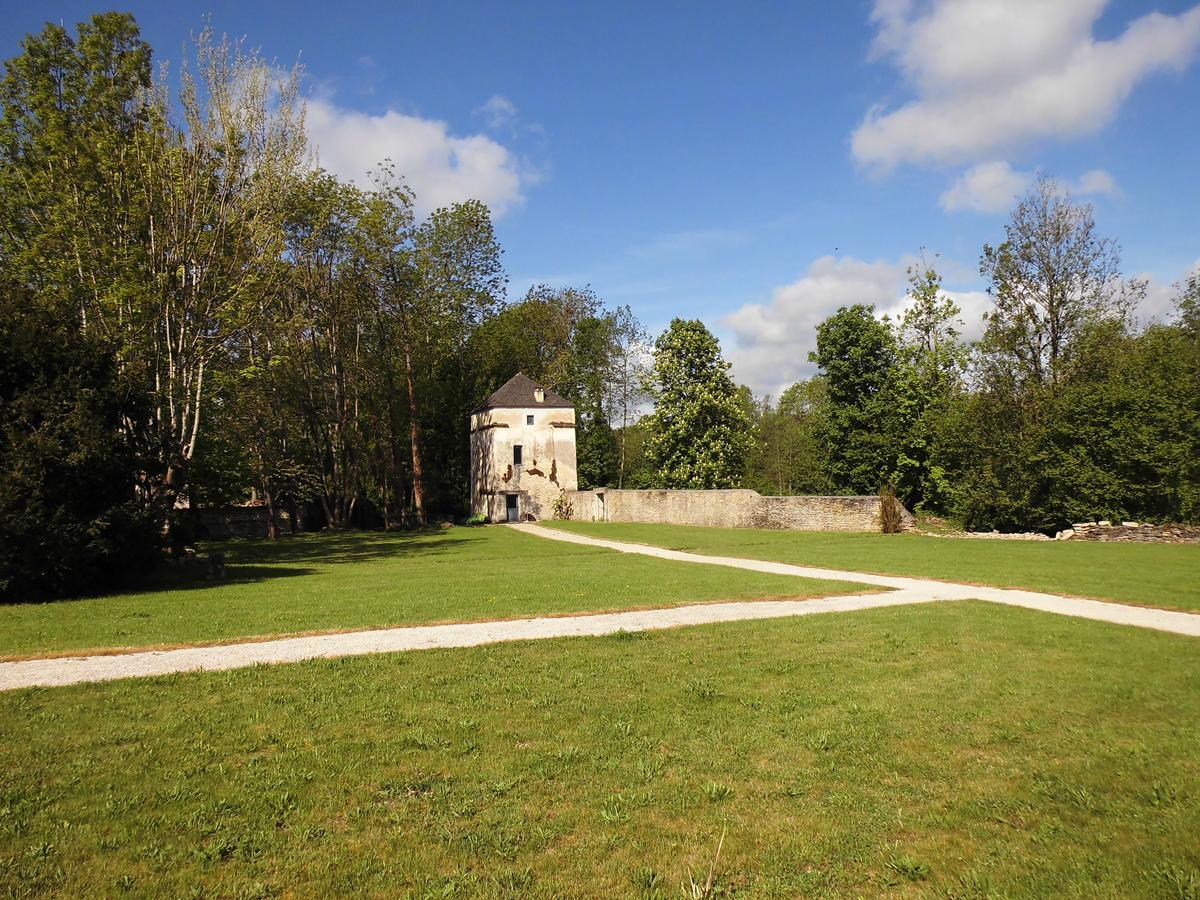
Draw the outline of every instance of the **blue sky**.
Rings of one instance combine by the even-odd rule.
[[[327,167],[353,178],[384,156],[392,156],[426,206],[477,195],[495,210],[514,298],[532,283],[589,284],[610,304],[630,304],[653,332],[676,316],[701,317],[718,333],[739,377],[761,393],[807,374],[813,325],[843,302],[868,302],[894,310],[903,296],[903,269],[921,247],[937,254],[971,332],[985,303],[976,267],[982,243],[1002,239],[1005,212],[1036,170],[1050,172],[1095,206],[1100,230],[1122,242],[1126,272],[1153,279],[1144,315],[1165,314],[1172,286],[1200,261],[1200,7],[1194,2],[1135,3],[1098,0],[887,0],[839,3],[337,3],[307,14],[280,2],[129,4],[159,58],[177,60],[183,43],[209,13],[215,30],[246,38],[279,64],[304,63],[311,135]],[[71,25],[104,7],[51,1],[4,5],[0,51],[11,57],[22,35],[52,18]]]

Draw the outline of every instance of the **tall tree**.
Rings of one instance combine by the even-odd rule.
[[[146,422],[145,397],[120,374],[113,349],[95,337],[81,336],[70,319],[32,305],[22,292],[6,286],[0,298],[0,602],[22,602],[104,589],[133,572],[148,568],[156,560],[162,520],[161,510],[137,497],[134,487],[151,462],[148,435],[121,427],[124,421]]]
[[[409,389],[411,436],[413,443],[413,492],[419,520],[423,520],[425,483],[417,468],[422,465],[424,435],[436,442],[441,463],[437,473],[441,506],[449,508],[465,494],[467,481],[466,422],[474,398],[472,373],[468,362],[470,338],[485,320],[495,314],[504,301],[507,280],[501,261],[502,254],[487,205],[474,199],[435,211],[415,232],[412,252],[413,290],[406,294],[400,291],[401,331],[407,347],[422,351],[422,370],[430,375],[425,385],[426,401],[419,402],[415,371]]]
[[[233,340],[250,328],[281,277],[281,203],[288,183],[303,162],[304,138],[295,71],[282,79],[257,55],[225,42],[215,43],[207,29],[196,41],[195,71],[185,64],[178,93],[173,98],[165,80],[150,85],[150,53],[129,16],[105,13],[80,26],[76,42],[55,25],[26,42],[26,52],[8,64],[2,93],[5,111],[0,131],[0,176],[4,183],[2,256],[11,273],[34,291],[37,302],[74,311],[82,331],[116,345],[121,371],[141,379],[153,398],[152,421],[164,453],[162,474],[143,485],[168,509],[184,487],[202,425],[207,373]]]
[[[0,257],[10,277],[31,290],[31,300],[90,326],[106,295],[130,288],[141,266],[145,232],[144,196],[133,161],[133,146],[147,128],[148,111],[145,96],[151,85],[151,51],[130,14],[104,13],[78,25],[75,39],[61,25],[47,24],[41,33],[24,38],[20,55],[7,61],[0,89]]]
[[[727,488],[739,485],[751,445],[750,424],[718,342],[701,321],[675,319],[655,343],[655,353],[647,388],[655,403],[655,410],[645,421],[651,435],[646,448],[648,460],[655,472],[656,486],[671,488]]]
[[[1120,252],[1115,242],[1097,235],[1091,205],[1075,203],[1059,183],[1042,175],[1018,203],[1005,227],[1006,238],[999,246],[984,245],[979,271],[987,280],[994,307],[987,317],[987,345],[1015,363],[1014,373],[1021,383],[1056,384],[1065,376],[1064,368],[1074,339],[1089,322],[1123,315],[1132,296],[1145,289],[1141,284],[1120,282]]]
[[[859,304],[841,308],[817,326],[817,349],[808,357],[820,367],[827,392],[827,413],[822,424],[821,435],[827,475],[837,490],[874,494],[890,476],[896,459],[895,426],[896,405],[893,391],[897,349],[892,327],[876,318],[873,307]]]
[[[950,486],[944,465],[937,459],[936,439],[938,424],[963,389],[963,378],[968,363],[969,349],[959,338],[961,323],[959,306],[942,291],[942,278],[930,261],[923,257],[909,269],[908,305],[895,328],[897,351],[896,364],[892,370],[888,420],[894,430],[895,455],[890,480],[901,498],[913,509],[942,511],[947,503]]]

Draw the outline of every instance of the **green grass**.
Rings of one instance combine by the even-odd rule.
[[[203,564],[163,573],[141,592],[54,603],[0,606],[0,656],[99,648],[187,643],[299,632],[572,613],[732,599],[818,596],[875,589],[860,585],[777,576],[647,558],[548,541],[500,527],[400,534],[351,532],[293,537],[277,542],[235,542],[203,548],[227,553],[227,580],[217,583],[207,581]]]
[[[0,894],[190,896],[679,896],[706,877],[723,833],[714,894],[744,896],[1196,896],[1200,878],[1200,669],[1196,640],[980,603],[945,603],[776,621],[733,623],[663,632],[390,655],[0,694]]]
[[[913,535],[790,532],[770,530],[616,523],[553,522],[548,524],[582,534],[700,553],[768,560],[869,573],[921,577],[960,582],[1018,588],[1186,610],[1200,610],[1200,545],[1165,545],[1122,543],[1056,542],[935,538]]]

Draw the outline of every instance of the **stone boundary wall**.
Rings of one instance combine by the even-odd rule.
[[[565,492],[574,507],[573,518],[580,521],[598,521],[815,531],[880,532],[880,496],[763,496],[752,490],[632,490],[598,489]],[[909,510],[903,509],[903,531],[913,530],[914,520]]]
[[[268,510],[262,505],[192,509],[187,516],[196,531],[196,536],[201,539],[222,540],[234,538],[265,539],[268,535]],[[285,509],[276,509],[280,531],[287,533],[291,530],[290,516]],[[298,530],[303,530],[305,517],[302,512],[299,517]]]
[[[1118,525],[1102,521],[1090,523],[1078,523],[1058,535],[1060,540],[1079,540],[1099,542],[1189,543],[1200,543],[1200,526],[1192,526],[1177,524],[1159,525],[1131,522],[1124,522]]]

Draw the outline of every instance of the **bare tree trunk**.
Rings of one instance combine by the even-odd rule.
[[[263,495],[267,511],[267,535],[268,539],[273,541],[278,539],[280,535],[280,529],[278,519],[277,512],[269,486],[268,482],[264,478],[262,487]]]
[[[411,351],[412,344],[407,314],[401,304],[401,315],[403,334],[403,343],[407,391],[409,403],[410,437],[412,456],[412,494],[416,520],[418,526],[425,526],[427,522],[424,507],[424,492],[420,426]]]

